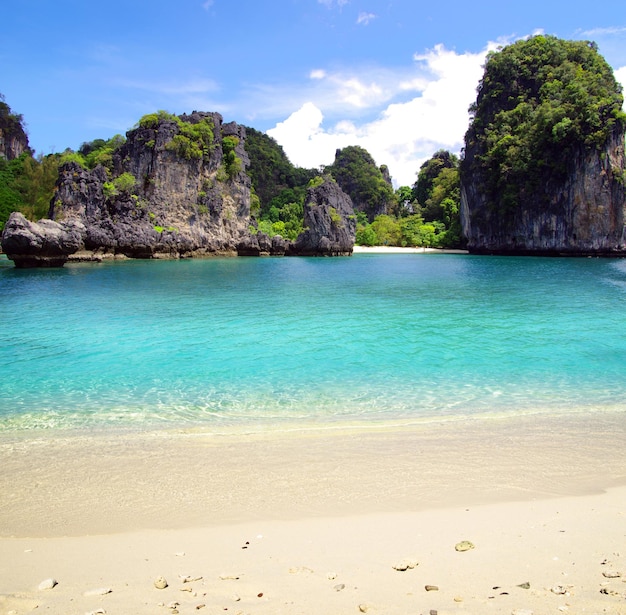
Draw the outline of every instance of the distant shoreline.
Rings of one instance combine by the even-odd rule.
[[[431,253],[454,254],[468,254],[468,250],[454,249],[441,249],[437,248],[415,247],[378,246],[363,246],[355,245],[353,249],[354,254],[364,253],[387,254],[394,254],[403,253],[407,254],[412,253]]]

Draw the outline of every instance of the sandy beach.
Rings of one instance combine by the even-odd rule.
[[[385,246],[363,246],[355,245],[353,249],[353,254],[390,254],[431,253],[464,254],[469,253],[465,250],[446,249],[419,247],[407,247]]]
[[[0,505],[0,613],[205,613],[264,614],[372,613],[377,614],[444,613],[626,613],[626,418],[622,412],[591,415],[529,416],[517,419],[489,419],[418,424],[257,426],[254,430],[178,431],[125,434],[12,434],[0,438],[2,501]],[[168,587],[154,587],[162,576]]]

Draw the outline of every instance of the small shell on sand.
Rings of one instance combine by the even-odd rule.
[[[476,547],[475,546],[472,542],[468,541],[461,541],[455,545],[455,550],[458,552],[463,552],[474,549]]]
[[[166,580],[163,576],[160,576],[155,579],[154,583],[154,587],[158,589],[164,589],[168,587],[168,584]]]
[[[46,590],[53,589],[58,583],[54,578],[50,578],[43,581],[38,585],[38,589],[41,590]]]

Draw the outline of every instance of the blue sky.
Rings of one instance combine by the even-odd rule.
[[[621,82],[626,84],[626,2],[603,4],[577,0],[508,2],[500,1],[336,0],[113,0],[103,3],[80,0],[12,0],[2,7],[3,34],[0,40],[0,91],[14,111],[24,115],[32,146],[38,154],[79,147],[82,142],[126,133],[143,114],[162,109],[178,114],[195,110],[219,111],[226,121],[235,121],[268,132],[282,145],[293,163],[310,168],[332,163],[336,148],[359,144],[369,150],[378,164],[387,164],[396,185],[412,185],[422,162],[440,148],[459,152],[468,122],[467,106],[473,102],[486,51],[540,31],[569,39],[594,39]]]

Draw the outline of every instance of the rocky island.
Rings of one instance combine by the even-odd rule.
[[[61,164],[48,219],[30,223],[21,213],[14,212],[6,223],[2,238],[2,249],[17,267],[61,266],[68,260],[99,260],[116,257],[147,258],[179,258],[218,255],[351,255],[357,226],[351,200],[331,178],[318,178],[308,189],[304,206],[304,232],[293,242],[279,236],[270,237],[258,231],[251,213],[251,180],[246,171],[249,161],[245,147],[246,129],[235,123],[224,123],[221,114],[200,112],[179,116],[160,112],[144,116],[136,127],[128,132],[126,141],[91,171],[72,161]]]
[[[612,71],[593,43],[565,41],[548,36],[536,36],[505,48],[489,57],[472,112],[474,116],[465,138],[465,154],[461,166],[461,223],[469,251],[474,253],[548,255],[626,255],[625,214],[626,207],[624,146],[626,130],[626,117],[622,110],[623,97]]]

